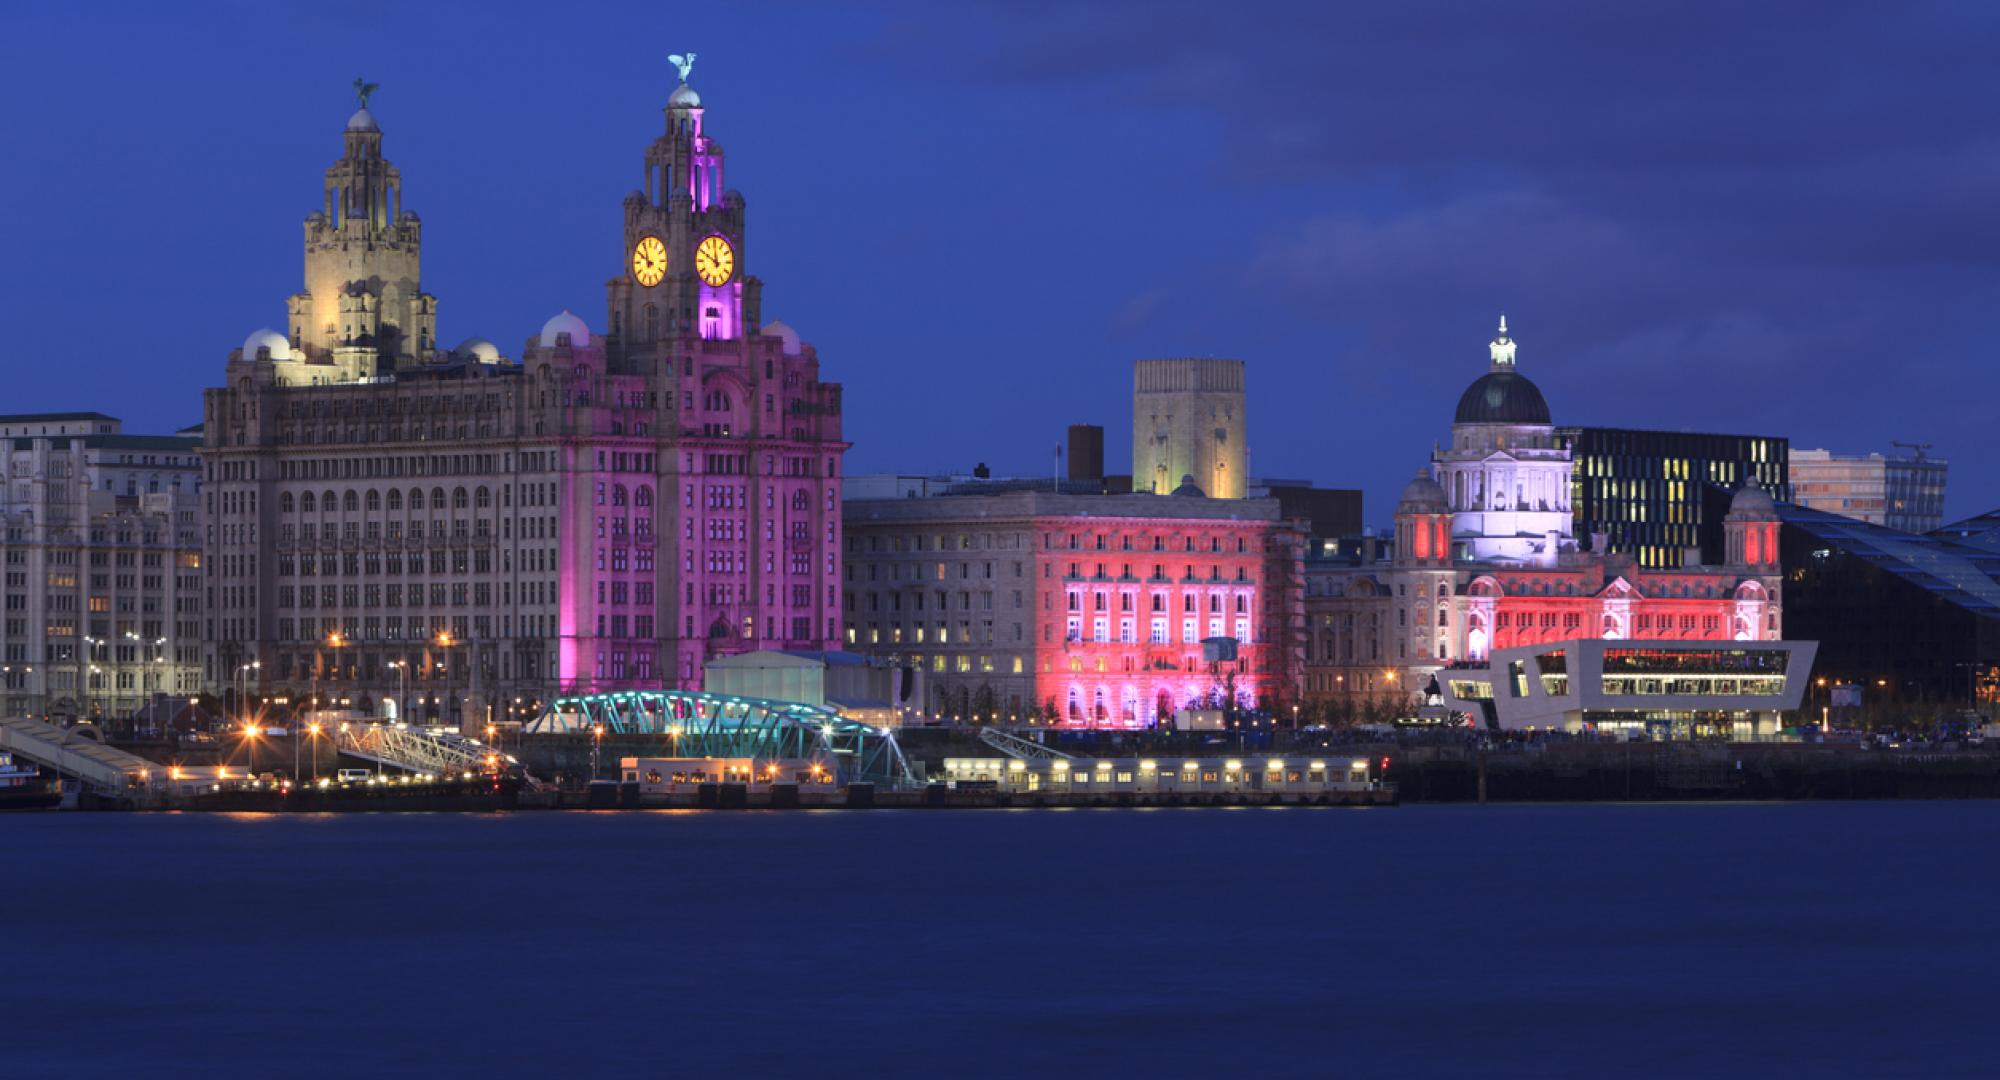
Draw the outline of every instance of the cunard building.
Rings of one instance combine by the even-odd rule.
[[[683,67],[660,134],[643,152],[642,185],[622,201],[623,265],[611,282],[603,331],[567,311],[548,320],[513,360],[481,337],[448,349],[437,341],[439,302],[420,285],[421,228],[365,100],[346,125],[342,157],[325,172],[322,205],[305,219],[305,290],[289,298],[286,330],[258,330],[227,361],[224,384],[205,392],[204,664],[208,684],[300,699],[315,693],[373,714],[447,718],[470,724],[531,713],[551,696],[575,691],[698,685],[705,658],[757,649],[827,649],[837,642],[841,388],[821,381],[816,352],[785,325],[762,321],[760,280],[751,276],[745,199],[724,186],[724,156]]]

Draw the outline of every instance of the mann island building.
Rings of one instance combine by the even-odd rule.
[[[257,330],[228,358],[223,384],[205,392],[204,666],[207,683],[300,699],[314,691],[374,714],[474,722],[532,713],[551,696],[582,689],[698,687],[704,660],[757,649],[829,649],[837,640],[841,388],[821,380],[816,352],[785,325],[763,320],[742,195],[725,187],[723,147],[707,132],[704,104],[684,75],[664,107],[665,130],[643,150],[638,187],[606,213],[622,235],[622,264],[608,283],[607,322],[600,333],[567,311],[548,320],[514,361],[481,337],[449,349],[438,341],[439,301],[420,284],[421,222],[403,203],[403,177],[383,155],[383,135],[364,98],[343,132],[344,153],[325,173],[322,205],[304,220],[304,290],[288,298],[286,330]]]
[[[1497,726],[1636,731],[1669,737],[1775,735],[1779,712],[1799,707],[1813,660],[1813,644],[1784,641],[1778,515],[1770,496],[1750,481],[1730,497],[1722,561],[1697,563],[1692,548],[1674,565],[1654,565],[1599,541],[1586,551],[1573,533],[1574,464],[1570,447],[1559,437],[1542,392],[1517,367],[1517,347],[1503,322],[1489,349],[1489,368],[1461,394],[1449,435],[1402,493],[1395,511],[1396,536],[1386,559],[1317,558],[1306,567],[1306,694],[1319,700],[1374,700],[1400,708],[1414,693]]]
[[[931,694],[926,708],[939,714],[1020,723],[1033,718],[1071,726],[1137,728],[1154,726],[1189,708],[1281,708],[1295,699],[1303,658],[1299,634],[1304,526],[1283,513],[1278,498],[1245,498],[1244,377],[1240,360],[1185,358],[1139,361],[1134,370],[1134,491],[1118,491],[1100,478],[1068,484],[976,480],[959,484],[855,478],[847,491],[844,614],[847,648],[923,672]]]

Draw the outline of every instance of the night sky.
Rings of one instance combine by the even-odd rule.
[[[1129,465],[1131,360],[1154,355],[1222,355],[1249,361],[1252,474],[1366,488],[1369,521],[1385,522],[1398,489],[1441,437],[1503,310],[1558,422],[1785,435],[1798,447],[1888,451],[1890,440],[1930,442],[1952,462],[1948,517],[2000,506],[1993,341],[2000,333],[1999,7],[1806,3],[1217,4],[1158,1],[1046,5],[830,4],[50,4],[13,0],[0,15],[5,258],[0,258],[0,311],[10,332],[3,411],[99,409],[152,432],[198,421],[201,393],[251,329],[285,326],[284,298],[301,287],[301,219],[321,204],[321,172],[337,157],[356,75],[382,84],[371,106],[425,229],[425,287],[440,298],[440,338],[490,337],[512,356],[549,315],[568,307],[603,329],[605,279],[622,271],[620,211],[676,78],[667,53],[698,52],[693,78],[749,210],[748,269],[766,281],[764,318],[786,320],[818,346],[825,376],[846,384],[849,471],[1046,473],[1065,424],[1102,423],[1114,472]]]

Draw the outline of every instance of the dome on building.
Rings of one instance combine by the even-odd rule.
[[[365,107],[357,110],[349,119],[345,130],[354,131],[379,132],[379,128],[375,119]]]
[[[1778,518],[1774,500],[1753,480],[1749,480],[1734,493],[1727,517],[1732,519],[1771,520]]]
[[[1190,497],[1205,497],[1205,493],[1195,482],[1192,474],[1183,474],[1180,485],[1171,492],[1171,496]]]
[[[492,363],[499,362],[501,358],[498,346],[486,339],[477,336],[466,339],[452,353],[461,358],[483,363]]]
[[[590,340],[590,334],[586,325],[582,319],[566,310],[547,321],[541,331],[539,338],[539,344],[544,347],[555,347],[558,343],[558,335],[568,335],[572,346],[586,345]]]
[[[1449,505],[1445,491],[1432,477],[1428,468],[1421,468],[1403,490],[1395,512],[1399,515],[1408,514],[1449,513]]]
[[[244,360],[258,360],[260,350],[268,350],[269,359],[276,361],[288,360],[292,359],[292,350],[286,336],[272,329],[264,328],[252,333],[244,342],[242,356]]]
[[[1547,425],[1551,423],[1550,411],[1541,392],[1532,381],[1513,370],[1495,370],[1484,375],[1468,387],[1458,403],[1454,424],[1524,424]]]
[[[783,341],[782,352],[788,356],[798,356],[802,350],[801,338],[797,331],[782,321],[773,321],[762,326],[763,335],[780,337]]]
[[[683,82],[671,93],[668,102],[668,108],[696,108],[701,107],[702,103],[700,96],[695,90]]]

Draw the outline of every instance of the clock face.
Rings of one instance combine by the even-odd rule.
[[[668,263],[667,249],[659,238],[648,235],[641,238],[633,248],[632,267],[634,277],[641,286],[650,287],[658,284],[666,274]]]
[[[711,235],[702,240],[695,250],[694,265],[696,273],[704,283],[712,287],[718,287],[730,281],[734,271],[734,252],[728,241],[720,235]]]

